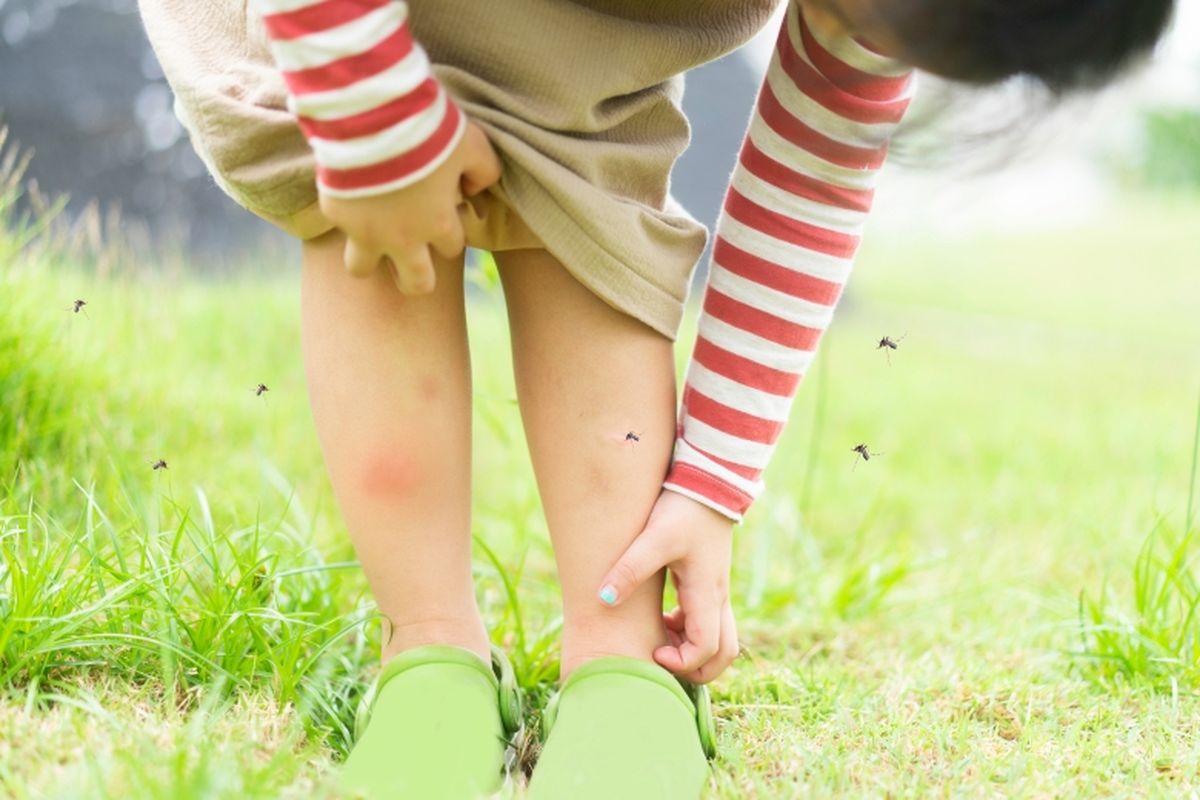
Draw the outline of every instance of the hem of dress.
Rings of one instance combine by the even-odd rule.
[[[574,278],[613,308],[638,320],[673,342],[677,339],[687,297],[678,299],[634,271],[618,257],[590,238],[547,192],[533,184],[537,191],[514,193],[506,186],[501,186],[510,205],[549,252],[557,258]],[[578,235],[564,236],[561,232],[569,225]],[[644,301],[639,306],[629,301],[632,296]],[[552,218],[562,221],[561,226],[548,222]]]

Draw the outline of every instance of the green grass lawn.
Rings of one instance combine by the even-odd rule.
[[[1200,624],[1188,614],[1199,594],[1186,522],[1200,382],[1200,201],[1131,199],[1120,215],[1086,229],[941,241],[869,235],[852,285],[768,475],[768,491],[737,532],[733,594],[746,654],[714,685],[721,751],[711,781],[715,797],[1189,795],[1200,790]],[[307,408],[300,357],[295,269],[215,282],[143,271],[101,279],[49,251],[20,258],[12,230],[0,234],[0,796],[19,798],[249,798],[321,796],[345,751],[355,703],[373,671],[379,626],[332,499]],[[495,638],[509,647],[535,711],[555,677],[557,594],[546,532],[519,426],[500,297],[484,293],[471,306],[477,396],[476,515],[478,593]],[[852,448],[862,441],[882,456],[856,465]],[[874,345],[883,336],[905,337],[889,359]]]

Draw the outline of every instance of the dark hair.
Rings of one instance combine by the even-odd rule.
[[[1148,53],[1167,28],[1174,4],[1173,0],[904,0],[881,4],[881,11],[906,46],[907,54],[917,65],[949,78],[984,85],[1022,74],[1038,81],[1057,94],[1076,88],[1094,88],[1108,81],[1138,57]]]

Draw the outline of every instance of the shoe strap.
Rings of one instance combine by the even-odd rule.
[[[521,693],[512,665],[504,651],[493,643],[491,650],[492,668],[498,680],[498,696],[500,716],[507,736],[511,738],[523,727],[523,713]]]
[[[707,684],[696,684],[684,683],[684,688],[689,694],[696,709],[696,717],[698,733],[705,756],[709,760],[713,760],[717,756],[715,723],[712,711],[711,694]]]

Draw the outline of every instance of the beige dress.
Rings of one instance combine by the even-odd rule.
[[[691,273],[706,241],[706,230],[670,198],[670,168],[689,142],[689,127],[680,107],[684,71],[727,53],[749,39],[767,20],[780,0],[409,0],[412,33],[430,55],[436,75],[464,111],[486,131],[503,162],[503,177],[468,221],[468,243],[491,250],[543,245],[597,296],[673,340],[679,325]],[[243,0],[139,0],[145,26],[176,97],[176,111],[217,183],[241,205],[304,239],[329,229],[316,207],[315,169],[311,152],[286,107],[286,88],[272,61],[262,25]]]

